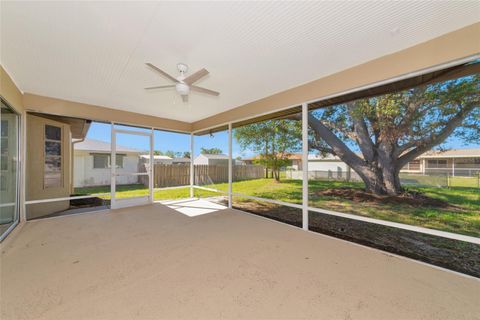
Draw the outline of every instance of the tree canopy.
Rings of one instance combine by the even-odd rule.
[[[301,125],[298,121],[286,119],[274,119],[246,125],[235,129],[234,135],[242,150],[248,150],[258,155],[255,160],[256,163],[263,165],[267,168],[266,173],[267,177],[269,168],[273,176],[276,180],[280,180],[280,169],[291,164],[289,157],[292,153],[301,150]]]
[[[419,86],[411,89],[375,97],[362,99],[314,111],[309,113],[310,148],[324,154],[332,154],[337,156],[359,174],[364,181],[369,191],[380,194],[399,194],[402,190],[398,172],[410,161],[444,142],[449,137],[454,136],[467,142],[480,143],[480,87],[479,74],[475,75],[433,84]]]
[[[202,147],[200,151],[202,155],[203,154],[221,154],[222,152],[222,150],[218,148],[215,147],[211,148],[206,148]]]

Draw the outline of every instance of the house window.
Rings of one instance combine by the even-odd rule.
[[[442,160],[434,159],[432,160],[428,160],[428,168],[447,168],[447,160]]]
[[[408,163],[408,170],[420,170],[420,160],[413,160]]]
[[[96,169],[106,169],[110,168],[111,160],[111,156],[108,154],[93,154],[93,168]],[[120,154],[116,154],[116,168],[123,168],[123,164],[125,155]]]
[[[109,155],[105,154],[97,154],[93,155],[93,168],[96,169],[100,169],[109,168]]]
[[[58,127],[50,125],[45,125],[45,143],[44,148],[45,152],[44,175],[44,188],[55,188],[62,187],[62,162],[61,143],[62,131],[61,127]]]
[[[480,164],[480,157],[478,158],[472,158],[456,159],[455,162],[456,165],[467,165]]]

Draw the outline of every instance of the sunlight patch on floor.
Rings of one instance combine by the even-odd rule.
[[[189,198],[191,199],[172,200],[164,201],[159,201],[159,203],[163,204],[170,208],[175,210],[190,217],[193,217],[214,212],[225,209],[228,207],[203,199],[195,199]]]

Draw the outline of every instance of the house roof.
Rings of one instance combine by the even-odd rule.
[[[154,155],[154,160],[172,160],[172,158],[164,155]],[[146,154],[142,155],[140,155],[141,158],[148,159],[150,158],[150,155]]]
[[[83,141],[75,144],[74,147],[75,150],[80,150],[85,151],[105,153],[111,153],[111,144],[112,143],[93,139],[86,139]],[[145,151],[137,149],[122,146],[117,144],[116,149],[117,152],[121,152],[140,153]]]
[[[309,154],[308,156],[308,160],[311,161],[341,161],[339,157],[330,154],[326,154],[325,156],[318,154]]]
[[[476,157],[480,157],[480,148],[465,148],[463,149],[456,149],[442,150],[444,151],[438,150],[431,150],[421,155],[416,159],[440,158],[457,158]],[[309,161],[313,161],[317,160],[320,161],[324,160],[335,161],[341,161],[339,157],[329,154],[324,156],[315,154],[315,155],[308,154]],[[362,157],[362,154],[358,152],[355,153],[361,157]]]
[[[173,162],[190,162],[190,158],[180,157],[175,157],[177,158],[173,158]]]
[[[202,154],[199,156],[204,156],[209,159],[224,159],[228,160],[229,158],[229,156],[224,154]]]
[[[444,151],[438,150],[431,150],[421,155],[416,159],[440,158],[457,158],[476,157],[480,157],[480,148],[465,148],[463,149],[456,149],[442,150]],[[308,154],[308,161],[316,161],[314,160],[323,161],[327,160],[332,161],[341,161],[339,157],[329,154],[324,156],[315,154],[316,155]],[[358,152],[355,153],[361,157],[362,157],[362,154]]]
[[[425,158],[423,159],[432,158],[455,158],[476,157],[480,157],[480,148],[467,148],[463,149],[459,149],[439,150],[432,150],[425,153],[418,157],[420,159]]]

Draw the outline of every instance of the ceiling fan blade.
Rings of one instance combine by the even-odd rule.
[[[183,80],[185,83],[190,85],[197,81],[203,77],[209,74],[209,72],[204,68],[192,74]]]
[[[190,88],[195,91],[204,93],[216,96],[217,96],[221,93],[212,90],[196,86],[192,85],[191,84]]]
[[[146,63],[146,65],[159,73],[169,79],[176,83],[179,82],[177,79],[167,73],[150,63]]]
[[[165,88],[172,88],[176,86],[174,85],[163,85],[161,86],[156,86],[144,88],[146,90],[158,89]]]
[[[187,101],[188,103],[188,95],[181,95],[182,99],[182,101],[186,103]]]

